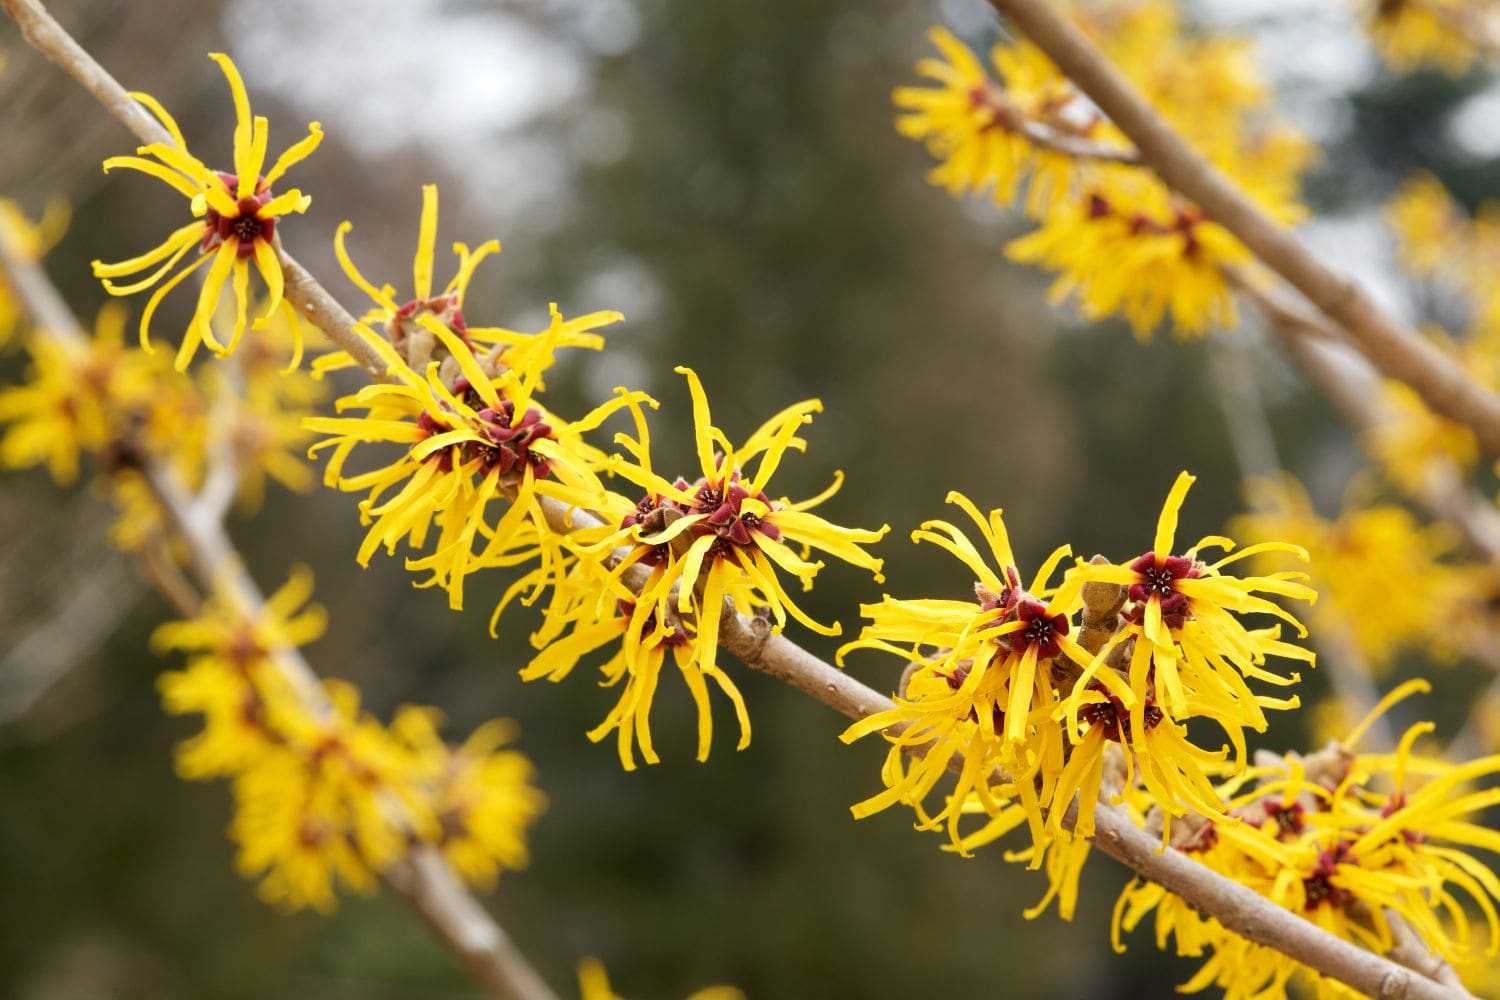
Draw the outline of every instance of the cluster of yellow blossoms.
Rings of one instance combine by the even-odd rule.
[[[1294,708],[1299,702],[1253,693],[1248,680],[1284,686],[1299,679],[1267,669],[1271,657],[1312,663],[1312,653],[1280,639],[1278,625],[1247,627],[1239,616],[1250,614],[1283,620],[1304,634],[1298,621],[1267,596],[1311,601],[1315,596],[1294,571],[1240,578],[1225,570],[1238,560],[1270,550],[1306,556],[1292,545],[1269,543],[1247,547],[1210,563],[1201,557],[1207,548],[1233,549],[1230,539],[1211,535],[1177,554],[1175,539],[1178,513],[1193,478],[1183,473],[1166,500],[1151,550],[1123,564],[1076,561],[1055,585],[1048,582],[1070,551],[1059,547],[1027,586],[1015,566],[1000,510],[984,516],[961,494],[948,497],[965,511],[983,538],[982,550],[950,522],[930,521],[912,536],[956,555],[976,576],[974,601],[887,599],[861,610],[872,622],[839,655],[861,647],[891,653],[909,662],[895,708],[871,716],[846,730],[845,741],[885,730],[892,745],[883,774],[886,790],[854,808],[859,817],[901,802],[915,809],[918,828],[946,828],[952,848],[964,853],[1024,824],[1031,830],[1033,868],[1082,857],[1068,842],[1092,836],[1094,809],[1111,768],[1110,793],[1118,797],[1140,783],[1164,815],[1163,837],[1170,837],[1173,817],[1224,815],[1210,778],[1246,769],[1245,729],[1265,730],[1265,708]],[[1214,721],[1228,736],[1229,746],[1205,748],[1195,743],[1186,724],[1195,717]],[[939,809],[927,803],[948,771],[959,773],[956,788],[938,791]],[[960,823],[975,813],[986,823],[966,833]],[[1117,759],[1105,750],[1113,744],[1124,750]]]
[[[1178,847],[1199,861],[1338,936],[1382,955],[1404,949],[1409,960],[1435,955],[1458,968],[1477,968],[1500,953],[1500,878],[1467,851],[1471,847],[1500,853],[1500,835],[1483,822],[1482,813],[1500,801],[1500,789],[1476,787],[1500,771],[1500,755],[1457,765],[1415,752],[1415,742],[1434,728],[1429,722],[1407,728],[1394,752],[1360,753],[1356,749],[1368,727],[1394,703],[1427,684],[1416,680],[1398,688],[1343,740],[1306,757],[1272,755],[1220,786],[1228,818],[1201,821],[1184,828],[1175,839]],[[1306,977],[1319,999],[1361,995],[1319,975],[1280,953],[1237,936],[1156,884],[1135,879],[1123,891],[1114,910],[1114,944],[1121,951],[1121,935],[1150,919],[1158,946],[1204,961],[1183,992],[1219,987],[1228,998],[1284,997],[1292,980]],[[1469,903],[1483,915],[1485,934],[1465,914]]]
[[[551,591],[544,625],[531,637],[540,652],[521,676],[559,680],[581,659],[618,638],[621,649],[600,667],[606,684],[622,686],[619,702],[590,738],[616,732],[623,766],[634,768],[636,744],[649,764],[657,761],[648,715],[668,649],[699,708],[699,759],[707,759],[712,737],[709,682],[732,699],[744,747],[749,741],[749,715],[736,687],[717,663],[720,627],[724,613],[766,614],[778,632],[791,617],[821,632],[838,632],[812,621],[786,593],[777,573],[784,570],[808,586],[822,564],[808,560],[811,547],[879,573],[880,562],[860,548],[884,533],[838,527],[809,512],[838,486],[804,503],[772,499],[765,488],[787,450],[806,448],[798,432],[820,405],[812,400],[780,411],[736,450],[710,419],[708,401],[695,375],[684,368],[692,396],[699,470],[694,479],[663,477],[653,470],[645,410],[658,404],[644,393],[619,389],[614,398],[578,419],[567,419],[545,407],[545,375],[562,348],[602,348],[598,329],[621,318],[606,311],[565,321],[554,305],[549,329],[533,334],[469,325],[461,306],[476,263],[498,245],[486,244],[474,252],[458,243],[456,276],[436,295],[432,285],[438,196],[427,188],[414,267],[414,298],[398,304],[393,287],[372,285],[348,258],[341,227],[337,251],[347,273],[375,302],[356,332],[386,362],[389,379],[338,401],[338,410],[361,415],[307,419],[304,426],[321,435],[312,452],[330,451],[324,482],[366,495],[358,508],[369,530],[357,556],[363,564],[379,549],[409,548],[408,567],[448,592],[451,607],[461,608],[466,577],[480,569],[531,566],[498,602],[494,621],[518,595],[529,605]],[[584,439],[614,413],[629,411],[637,434],[616,437],[622,452],[607,454]],[[367,443],[400,446],[390,462],[350,475],[348,460]],[[600,475],[619,477],[646,492],[635,500],[607,489]],[[347,354],[317,360],[319,371],[347,366]],[[642,575],[632,586],[623,582],[627,572]]]
[[[520,868],[528,861],[524,832],[546,801],[532,785],[532,766],[521,753],[500,748],[513,737],[513,727],[499,719],[478,728],[462,746],[448,746],[438,735],[439,714],[433,709],[402,706],[388,728],[360,711],[357,691],[347,683],[323,682],[323,709],[311,707],[294,679],[279,667],[276,658],[321,636],[326,620],[320,607],[305,606],[312,589],[311,575],[301,570],[253,617],[247,617],[226,594],[208,600],[198,618],[161,625],[152,639],[159,651],[181,650],[190,655],[185,670],[164,673],[158,683],[168,712],[201,714],[204,728],[178,748],[177,769],[186,780],[231,779],[237,809],[229,833],[239,848],[237,866],[246,877],[260,877],[261,896],[290,910],[309,906],[323,913],[334,908],[336,883],[367,892],[379,874],[408,852],[411,837],[435,845],[465,879],[489,889],[502,869]]]
[[[0,466],[12,469],[43,465],[60,485],[76,482],[84,455],[96,458],[107,493],[122,513],[111,533],[119,546],[133,551],[162,535],[155,505],[138,471],[144,459],[169,467],[186,489],[204,490],[214,467],[232,474],[235,493],[246,510],[257,508],[269,479],[300,492],[311,488],[313,476],[299,454],[312,436],[301,424],[326,398],[326,386],[304,373],[282,374],[297,339],[293,316],[278,314],[230,371],[202,368],[191,373],[176,372],[160,356],[124,344],[125,310],[113,302],[100,311],[92,338],[83,341],[36,330],[24,342],[33,360],[26,385],[0,390],[0,424],[8,425],[0,442]]]
[[[1455,76],[1467,73],[1482,55],[1500,49],[1500,9],[1490,0],[1358,0],[1371,36],[1382,58],[1399,72],[1410,72],[1425,66],[1431,66]]]
[[[948,32],[938,28],[929,33],[945,60],[923,59],[916,68],[936,86],[898,88],[894,94],[901,134],[922,141],[940,162],[929,178],[955,195],[992,189],[998,203],[1021,203],[1038,228],[1008,245],[1007,256],[1059,273],[1050,295],[1055,302],[1074,295],[1088,320],[1121,314],[1143,339],[1167,319],[1175,336],[1185,337],[1236,324],[1236,315],[1226,271],[1249,269],[1253,260],[1245,246],[1137,163],[1129,141],[1095,109],[1037,48],[1025,40],[998,43],[991,52],[995,74]],[[1298,175],[1313,155],[1310,143],[1266,114],[1269,92],[1243,42],[1188,37],[1174,2],[1115,0],[1105,4],[1069,5],[1069,14],[1172,126],[1279,221],[1296,221],[1303,213],[1297,199]]]

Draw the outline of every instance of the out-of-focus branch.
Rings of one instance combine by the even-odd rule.
[[[49,613],[45,621],[15,639],[0,660],[0,726],[14,721],[28,712],[74,665],[87,658],[108,636],[140,598],[141,590],[118,560],[113,559],[85,577],[61,605]]]
[[[1230,272],[1229,278],[1239,292],[1257,307],[1267,320],[1271,335],[1361,437],[1368,438],[1392,417],[1382,408],[1378,376],[1345,345],[1337,328],[1287,302],[1284,298]],[[1431,519],[1454,526],[1474,557],[1500,576],[1500,510],[1467,484],[1461,471],[1450,461],[1435,455],[1429,461],[1423,477],[1408,493],[1409,499]],[[1477,714],[1484,711],[1491,697],[1500,697],[1500,646],[1487,635],[1476,635],[1459,642],[1464,652],[1496,673],[1497,679],[1477,701],[1468,721],[1449,744],[1451,751],[1469,756],[1479,751]]]
[[[1352,279],[1333,268],[1290,231],[1267,216],[1252,200],[1177,134],[1082,32],[1062,18],[1054,5],[1041,0],[989,0],[995,9],[1043,51],[1106,115],[1133,142],[1140,157],[1170,187],[1200,207],[1206,215],[1238,237],[1259,259],[1293,285],[1330,320],[1345,330],[1356,347],[1379,370],[1410,385],[1434,411],[1471,428],[1487,453],[1500,456],[1500,398],[1473,380],[1465,370],[1384,309]]]
[[[1366,439],[1391,419],[1382,406],[1379,378],[1344,345],[1338,329],[1285,301],[1284,297],[1232,274],[1230,278],[1237,290],[1267,318],[1272,336],[1357,433]],[[1461,471],[1436,455],[1428,464],[1424,478],[1410,497],[1430,518],[1449,523],[1460,532],[1475,557],[1491,565],[1500,574],[1500,510],[1466,485]]]

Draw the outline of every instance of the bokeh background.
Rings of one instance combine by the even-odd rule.
[[[1046,279],[1002,260],[1018,222],[982,199],[956,203],[925,183],[926,153],[893,132],[890,88],[908,80],[932,22],[985,46],[1000,30],[982,0],[139,0],[133,3],[58,1],[54,12],[122,81],[174,109],[197,150],[229,150],[229,95],[206,51],[234,56],[279,148],[317,118],[329,140],[294,176],[314,205],[283,231],[288,247],[347,303],[358,299],[332,259],[332,230],[347,218],[366,274],[407,276],[424,182],[442,185],[440,244],[500,236],[505,252],[481,271],[465,310],[471,322],[539,329],[553,300],[568,314],[613,307],[628,315],[604,354],[570,360],[552,386],[558,410],[576,412],[624,382],[663,399],[657,434],[690,462],[686,392],[673,364],[697,368],[731,438],[800,397],[825,401],[808,450],[777,475],[789,496],[812,494],[840,467],[849,486],[826,510],[839,523],[894,526],[883,552],[893,593],[961,596],[969,583],[954,562],[905,538],[954,488],[1005,512],[1024,568],[1061,543],[1122,558],[1148,548],[1157,509],[1180,468],[1200,476],[1183,518],[1187,535],[1216,531],[1243,503],[1223,402],[1260,396],[1282,459],[1330,509],[1358,464],[1347,433],[1249,330],[1192,344],[1138,343],[1117,323],[1085,327],[1044,301]],[[527,620],[490,639],[484,576],[459,616],[387,558],[360,572],[354,499],[326,491],[305,497],[273,492],[259,516],[232,526],[261,582],[274,588],[295,561],[313,566],[333,625],[309,655],[321,673],[355,681],[381,718],[404,701],[442,706],[456,736],[497,713],[517,719],[551,806],[534,829],[532,866],[506,876],[489,905],[554,987],[569,995],[580,956],[600,956],[621,993],[673,999],[712,982],[736,983],[757,998],[977,996],[1167,997],[1192,967],[1160,955],[1143,935],[1123,957],[1108,949],[1108,911],[1125,871],[1103,856],[1089,862],[1077,920],[1020,918],[1045,885],[995,851],[960,860],[897,809],[856,824],[847,807],[878,789],[879,744],[841,745],[839,717],[773,681],[738,670],[755,726],[752,746],[736,754],[724,729],[707,766],[692,760],[692,712],[683,691],[664,683],[654,716],[665,763],[624,775],[612,748],[583,738],[613,701],[581,672],[562,686],[520,683]],[[60,492],[39,474],[6,474],[0,490],[0,995],[30,998],[459,997],[473,992],[439,946],[394,898],[346,898],[335,917],[277,914],[232,869],[227,788],[175,779],[170,749],[193,725],[160,712],[147,636],[170,611],[101,539],[110,511],[86,491]],[[1307,195],[1322,217],[1308,236],[1411,316],[1433,307],[1394,276],[1378,206],[1411,167],[1427,166],[1468,199],[1495,188],[1500,96],[1488,78],[1393,77],[1381,69],[1343,5],[1296,0],[1187,4],[1205,28],[1252,34],[1290,113],[1325,149]],[[0,22],[0,191],[35,214],[50,193],[70,200],[75,222],[47,268],[84,318],[104,299],[86,262],[124,257],[152,243],[177,196],[138,177],[103,177],[98,163],[134,141]],[[857,630],[857,605],[881,595],[868,578],[830,566],[806,606]],[[15,666],[39,633],[60,665],[38,689]],[[850,668],[882,690],[895,686],[897,665],[872,654]],[[1460,666],[1442,680],[1454,720],[1477,680]],[[1283,716],[1263,740],[1275,748],[1301,745],[1304,724]],[[6,382],[25,367],[15,354],[0,359]],[[799,633],[808,646],[830,656],[835,642]]]

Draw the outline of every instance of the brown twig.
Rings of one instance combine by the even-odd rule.
[[[1473,380],[1461,366],[1386,311],[1354,281],[1328,264],[1290,231],[1267,216],[1252,200],[1176,133],[1080,30],[1063,19],[1046,0],[989,0],[994,8],[1039,48],[1133,142],[1141,159],[1168,185],[1241,240],[1256,256],[1290,283],[1333,322],[1344,329],[1363,355],[1379,370],[1410,385],[1434,411],[1471,428],[1487,453],[1500,456],[1500,398]]]

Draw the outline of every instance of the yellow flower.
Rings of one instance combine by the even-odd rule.
[[[661,563],[653,566],[639,594],[620,591],[622,585],[591,558],[575,559],[558,588],[564,598],[561,607],[549,608],[546,625],[536,640],[543,650],[520,672],[523,680],[561,680],[573,670],[579,660],[619,639],[620,647],[600,667],[602,686],[622,685],[619,699],[604,720],[586,735],[596,743],[614,732],[622,765],[627,771],[636,769],[635,748],[638,744],[646,764],[660,763],[650,729],[649,714],[668,652],[686,682],[698,712],[698,760],[707,760],[712,742],[712,721],[708,685],[711,680],[731,701],[740,724],[740,749],[748,744],[750,733],[748,713],[741,694],[728,675],[716,666],[704,671],[687,626],[669,618],[666,624],[658,622],[658,606],[665,601],[676,578],[670,569],[677,558],[668,551]]]
[[[719,632],[724,613],[762,614],[778,633],[790,618],[821,634],[838,634],[840,627],[816,623],[787,594],[777,572],[791,573],[808,589],[824,563],[808,561],[814,548],[879,575],[882,563],[863,549],[886,532],[839,527],[810,512],[837,491],[842,475],[825,492],[807,501],[773,500],[765,490],[788,449],[806,449],[797,432],[822,406],[816,399],[792,405],[771,418],[737,449],[712,422],[707,399],[695,372],[679,367],[691,390],[700,478],[667,480],[652,468],[649,435],[637,398],[621,396],[635,418],[638,437],[616,436],[630,457],[614,456],[610,470],[647,491],[638,504],[611,493],[597,508],[609,520],[603,530],[579,532],[569,543],[581,559],[561,585],[570,595],[552,609],[536,644],[544,649],[522,675],[528,678],[565,676],[581,657],[620,637],[623,649],[604,666],[607,683],[625,682],[618,705],[590,738],[617,731],[622,765],[634,768],[633,744],[639,742],[648,764],[657,762],[647,721],[658,678],[669,647],[698,707],[699,760],[707,759],[713,729],[706,681],[712,681],[733,701],[741,732],[739,749],[750,743],[750,721],[739,691],[717,663]],[[619,583],[625,571],[644,565],[649,571],[638,594]],[[630,549],[611,572],[600,563],[620,545]],[[758,458],[753,474],[746,466]]]
[[[1493,11],[1467,0],[1359,0],[1367,14],[1369,31],[1381,56],[1398,72],[1409,73],[1423,66],[1432,66],[1452,76],[1460,76],[1470,71],[1482,51],[1478,39],[1493,38],[1500,27]]]
[[[27,343],[33,362],[26,385],[0,389],[0,423],[10,424],[0,442],[0,466],[17,469],[44,464],[55,481],[65,485],[77,480],[82,453],[98,454],[124,441],[161,392],[162,367],[140,353],[123,348],[124,309],[112,303],[99,311],[93,339],[80,347],[53,337],[35,336]]]
[[[346,491],[369,491],[360,505],[361,520],[371,526],[356,557],[363,566],[380,546],[392,554],[400,543],[421,552],[435,524],[439,534],[430,554],[408,560],[408,568],[432,574],[421,585],[443,585],[455,610],[462,607],[464,578],[495,554],[508,552],[517,540],[549,531],[543,497],[570,507],[588,508],[604,494],[597,474],[608,458],[584,442],[582,436],[628,402],[647,398],[625,392],[576,421],[565,420],[545,410],[538,399],[543,373],[553,364],[557,348],[576,342],[580,331],[619,319],[618,314],[600,313],[565,322],[554,306],[550,328],[525,342],[481,358],[451,329],[429,314],[419,318],[447,353],[444,364],[432,359],[422,374],[411,369],[386,340],[360,324],[357,332],[387,360],[393,382],[372,385],[338,401],[338,410],[364,409],[364,417],[307,417],[304,427],[325,437],[312,446],[310,454],[332,448],[323,482]],[[345,477],[343,467],[353,449],[368,442],[405,445],[397,459],[364,473]],[[490,503],[507,498],[506,512],[491,524]],[[451,386],[441,377],[450,360],[455,374]],[[545,560],[556,547],[540,546],[533,553]]]
[[[545,807],[546,797],[533,786],[534,768],[525,756],[514,749],[500,749],[515,740],[516,726],[507,720],[494,719],[478,727],[461,746],[451,747],[439,737],[436,726],[441,716],[436,710],[405,706],[395,715],[390,732],[415,754],[411,778],[417,782],[425,804],[424,811],[436,818],[430,839],[464,880],[486,892],[492,890],[501,871],[523,869],[529,860],[525,831]]]
[[[930,153],[941,161],[929,174],[929,180],[955,197],[992,188],[996,203],[1013,203],[1023,183],[1029,183],[1026,210],[1032,216],[1040,215],[1070,193],[1073,158],[1061,152],[1035,146],[1022,127],[1030,123],[1069,138],[1091,138],[1099,122],[1095,116],[1071,116],[1081,102],[1071,83],[1057,71],[1045,55],[1028,42],[996,45],[990,54],[1000,81],[993,80],[975,55],[944,28],[932,28],[927,35],[947,61],[928,58],[917,63],[917,73],[937,83],[935,87],[898,87],[892,98],[902,113],[896,121],[900,134],[925,143]]]
[[[994,815],[1018,795],[1036,844],[1042,844],[1042,810],[1050,799],[1064,760],[1063,733],[1054,711],[1059,701],[1058,684],[1078,675],[1094,658],[1071,637],[1071,615],[1082,606],[1078,587],[1050,588],[1047,582],[1070,550],[1062,545],[1049,556],[1028,586],[1023,588],[1000,509],[983,516],[969,499],[955,492],[946,498],[965,512],[980,533],[987,556],[956,526],[945,521],[927,521],[911,538],[938,545],[962,561],[975,577],[975,601],[893,599],[860,608],[870,621],[858,639],[839,650],[840,661],[852,649],[868,648],[888,652],[917,664],[894,708],[854,723],[840,737],[847,743],[867,734],[903,727],[886,738],[892,743],[884,773],[887,790],[853,808],[859,818],[901,802],[918,809],[922,828],[946,824],[951,842],[966,851],[958,826],[970,791],[975,792]],[[923,803],[956,760],[963,761],[957,785],[938,814],[926,819]],[[914,763],[904,766],[901,757],[911,748],[921,748]],[[1009,773],[1002,785],[993,780],[996,767]]]
[[[1108,643],[1084,675],[1084,681],[1098,680],[1109,697],[1118,698],[1129,713],[1132,736],[1146,732],[1145,709],[1154,702],[1168,718],[1180,721],[1196,714],[1211,714],[1233,739],[1239,760],[1245,757],[1242,728],[1265,729],[1262,707],[1289,708],[1298,705],[1296,697],[1283,702],[1252,694],[1245,682],[1248,678],[1282,686],[1296,682],[1298,674],[1285,677],[1265,669],[1266,657],[1274,656],[1314,663],[1313,653],[1279,639],[1279,628],[1248,629],[1237,616],[1258,613],[1282,620],[1304,637],[1307,633],[1300,621],[1264,595],[1313,602],[1317,594],[1303,583],[1306,573],[1286,571],[1242,578],[1221,572],[1236,561],[1266,553],[1286,553],[1306,562],[1306,550],[1278,540],[1249,545],[1210,564],[1198,558],[1203,548],[1233,549],[1235,542],[1223,536],[1206,536],[1180,555],[1172,555],[1180,508],[1195,477],[1180,473],[1164,505],[1151,550],[1125,565],[1080,564],[1071,572],[1076,579],[1106,582],[1127,587],[1126,626]],[[1103,668],[1107,653],[1126,640],[1134,640],[1127,680]],[[1074,725],[1088,689],[1080,683],[1068,708]],[[1205,697],[1214,699],[1215,712],[1201,713]],[[1200,711],[1189,700],[1190,691]]]
[[[67,202],[58,197],[48,198],[41,218],[36,224],[29,221],[18,204],[11,200],[0,198],[0,239],[12,254],[27,262],[37,263],[59,242],[67,228],[70,214]],[[9,286],[4,275],[0,273],[0,348],[7,347],[13,340],[23,320],[23,309],[13,290]]]
[[[176,357],[176,368],[184,370],[202,342],[222,356],[234,351],[246,325],[249,271],[252,261],[269,291],[265,311],[254,323],[259,329],[281,305],[284,282],[275,244],[278,221],[288,213],[303,213],[312,199],[295,189],[276,196],[272,188],[288,169],[311,153],[323,137],[316,121],[309,126],[309,135],[286,150],[264,175],[269,127],[266,118],[251,116],[249,100],[238,72],[227,55],[212,53],[230,85],[236,112],[232,173],[215,171],[190,154],[176,121],[155,99],[141,92],[130,95],[158,119],[171,137],[171,144],[155,143],[139,148],[136,156],[115,156],[104,161],[104,171],[123,166],[159,179],[189,199],[194,221],[177,229],[163,243],[144,254],[112,265],[95,260],[92,269],[112,295],[128,295],[159,284],[140,317],[141,344],[149,349],[149,324],[162,299],[189,275],[211,261],[193,314]],[[227,344],[219,342],[210,325],[227,281],[231,284],[236,314]],[[166,278],[195,245],[199,250],[199,259]],[[120,285],[115,279],[132,278],[154,267],[148,276]]]
[[[1262,594],[1311,602],[1317,595],[1301,582],[1306,574],[1288,571],[1243,578],[1221,572],[1235,561],[1266,552],[1289,553],[1305,560],[1306,552],[1285,542],[1270,541],[1246,547],[1211,564],[1198,558],[1203,547],[1231,549],[1235,543],[1221,536],[1207,536],[1180,555],[1172,555],[1179,510],[1194,477],[1182,472],[1164,504],[1152,550],[1125,565],[1079,564],[1069,573],[1069,581],[1107,583],[1126,588],[1122,627],[1104,644],[1067,697],[1063,711],[1075,752],[1058,782],[1050,823],[1059,827],[1074,790],[1079,789],[1078,834],[1091,833],[1093,806],[1101,778],[1101,750],[1110,741],[1127,748],[1125,788],[1133,785],[1135,764],[1141,781],[1164,814],[1163,839],[1171,838],[1171,820],[1192,810],[1209,817],[1223,816],[1223,806],[1209,779],[1220,772],[1237,773],[1247,767],[1244,729],[1265,730],[1264,708],[1296,708],[1297,696],[1279,699],[1253,693],[1246,681],[1257,680],[1280,686],[1294,684],[1300,677],[1278,675],[1265,667],[1268,656],[1313,662],[1313,653],[1279,639],[1279,627],[1248,629],[1237,616],[1258,613],[1281,619],[1306,635],[1299,621]],[[1205,751],[1190,741],[1185,723],[1192,718],[1209,718],[1228,735],[1233,753]]]
[[[344,221],[336,233],[335,252],[346,275],[369,297],[373,305],[361,318],[366,326],[382,333],[395,352],[415,371],[423,371],[430,360],[443,361],[451,351],[431,327],[434,321],[479,353],[475,345],[484,344],[514,352],[510,364],[516,365],[524,353],[539,346],[534,335],[496,327],[470,327],[463,312],[464,299],[476,268],[487,256],[500,251],[499,241],[491,239],[472,250],[463,242],[453,243],[453,250],[458,259],[453,277],[435,294],[434,275],[438,204],[437,185],[424,185],[417,249],[413,262],[413,297],[401,302],[396,289],[387,283],[377,287],[359,271],[347,251],[345,239],[353,224]],[[602,312],[567,324],[556,347],[602,348],[603,338],[591,330],[623,318],[615,312]],[[345,352],[335,352],[315,360],[314,370],[319,373],[351,366],[354,360]]]

